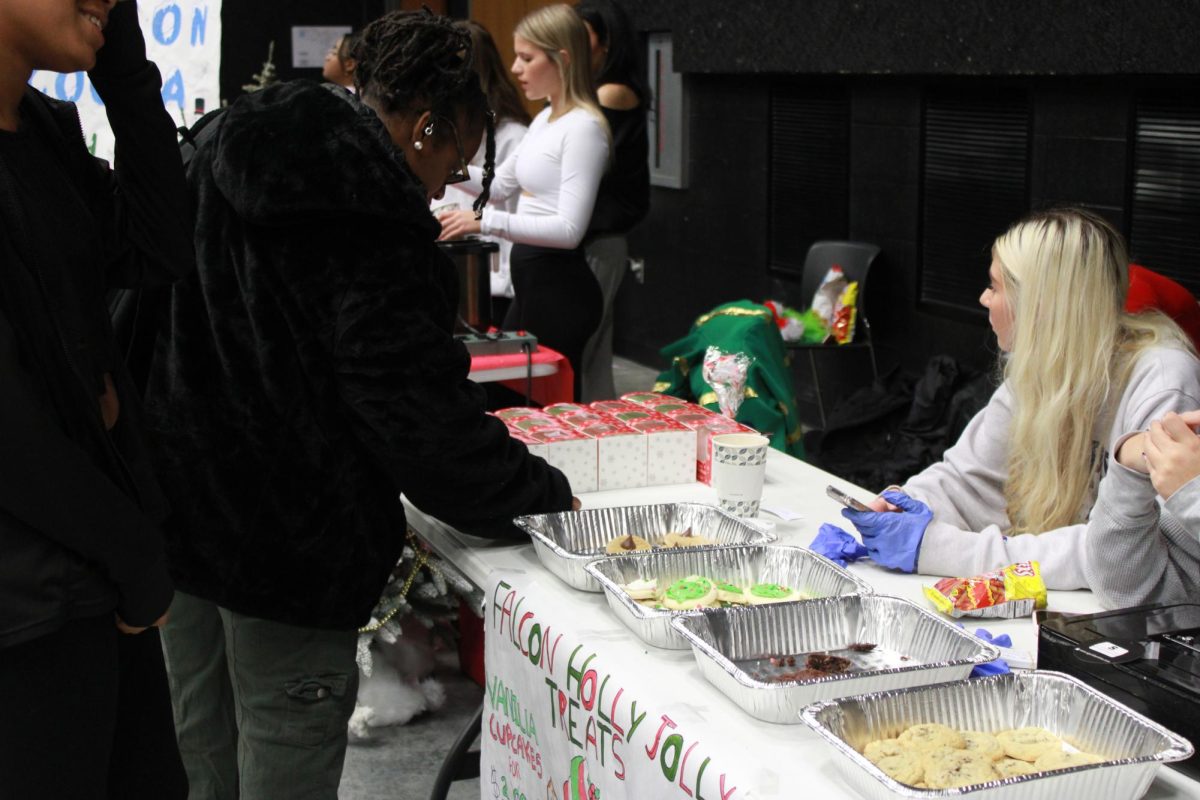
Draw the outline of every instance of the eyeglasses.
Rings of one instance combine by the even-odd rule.
[[[468,181],[470,179],[468,165],[460,138],[456,128],[452,121],[444,117],[438,117],[450,126],[453,133],[456,147],[459,158],[459,166],[453,170],[451,172],[444,181],[445,185],[452,185]],[[426,134],[432,134],[432,124],[426,130]]]

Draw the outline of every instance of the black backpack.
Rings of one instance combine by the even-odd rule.
[[[140,394],[144,396],[158,332],[168,323],[171,284],[133,289],[111,289],[107,296],[108,308],[118,347],[123,356],[132,379]],[[221,127],[212,125],[222,118],[227,108],[220,107],[205,114],[190,127],[178,127],[181,161],[186,171],[200,144],[210,138]]]

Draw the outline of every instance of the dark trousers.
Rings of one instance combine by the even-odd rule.
[[[184,800],[189,792],[176,742],[159,636],[155,628],[134,636],[118,633],[112,614],[71,621],[54,633],[0,650],[0,792],[5,800]]]
[[[506,317],[504,326],[506,330],[526,330],[535,335],[540,343],[561,353],[568,359],[574,371],[574,397],[581,398],[582,356],[586,344],[599,325],[603,307],[601,289],[585,258],[582,248],[566,250],[515,244],[511,252],[510,261],[515,297]]]

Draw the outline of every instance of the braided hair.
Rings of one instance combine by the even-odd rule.
[[[453,121],[461,111],[473,128],[483,122],[486,145],[482,190],[472,206],[478,219],[488,200],[495,167],[495,122],[473,66],[470,34],[446,17],[436,16],[426,8],[420,11],[396,11],[387,14],[365,27],[350,54],[357,62],[354,78],[359,93],[385,114],[409,114],[429,110],[432,114]]]

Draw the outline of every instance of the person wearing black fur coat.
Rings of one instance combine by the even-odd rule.
[[[147,407],[162,459],[163,482],[174,509],[167,526],[169,563],[179,591],[165,644],[182,750],[194,798],[336,798],[356,684],[355,642],[403,549],[406,526],[399,495],[461,530],[490,538],[519,537],[513,516],[571,508],[570,486],[562,475],[508,436],[502,422],[486,414],[482,390],[468,380],[469,355],[453,335],[458,286],[452,265],[435,244],[439,229],[428,202],[462,174],[471,155],[493,131],[471,63],[468,38],[445,18],[397,11],[368,26],[354,53],[362,99],[306,81],[280,84],[240,98],[204,134],[187,172],[197,216],[197,275],[172,290],[169,330],[161,338],[150,372]]]

